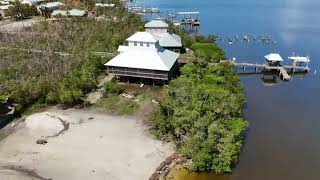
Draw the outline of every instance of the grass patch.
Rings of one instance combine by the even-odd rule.
[[[92,107],[93,109],[98,111],[101,112],[107,112],[122,115],[132,115],[136,113],[139,109],[140,107],[138,103],[131,99],[124,98],[119,96],[115,94],[112,94],[107,97],[102,99],[96,104]]]

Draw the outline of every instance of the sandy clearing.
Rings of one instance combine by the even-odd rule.
[[[14,132],[0,142],[0,178],[6,180],[13,180],[30,179],[32,176],[25,171],[31,171],[40,177],[32,177],[36,179],[74,180],[147,180],[160,163],[174,152],[173,146],[156,140],[150,135],[140,121],[133,118],[117,117],[85,111],[71,109],[64,111],[51,111],[33,115],[27,118],[25,122],[20,124]],[[56,137],[48,137],[60,131],[63,126],[59,123],[61,119],[69,124],[69,129]],[[45,145],[39,145],[35,142],[40,138],[47,138],[48,143]],[[44,134],[44,130],[48,130],[48,134]],[[47,126],[47,122],[51,124],[51,126]]]

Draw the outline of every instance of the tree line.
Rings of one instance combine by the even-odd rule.
[[[35,104],[54,104],[58,103],[68,107],[82,102],[86,94],[96,88],[98,76],[104,71],[104,63],[113,57],[97,57],[91,52],[115,52],[120,44],[124,43],[126,38],[143,28],[143,24],[140,17],[134,15],[127,12],[124,9],[119,8],[105,11],[113,11],[112,15],[117,17],[117,21],[111,20],[97,21],[91,18],[66,18],[57,23],[50,23],[46,21],[40,22],[27,32],[33,32],[25,35],[23,34],[9,37],[0,34],[0,46],[13,49],[0,52],[0,99],[8,99],[15,103],[18,111],[23,111],[31,106]],[[65,56],[58,55],[56,52],[66,52]],[[35,50],[32,53],[24,50],[29,49]]]

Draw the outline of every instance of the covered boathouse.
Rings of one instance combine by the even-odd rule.
[[[120,46],[118,50],[121,53],[106,63],[108,73],[114,75],[118,77],[133,78],[140,78],[154,81],[155,80],[159,80],[163,82],[166,82],[176,77],[178,69],[177,61],[179,54],[161,47],[158,40],[149,32],[138,32],[133,35],[127,39],[128,46]]]

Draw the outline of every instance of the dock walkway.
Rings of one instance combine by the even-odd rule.
[[[292,77],[288,74],[288,72],[286,71],[291,70],[292,72],[297,71],[304,71],[308,72],[310,69],[309,67],[292,65],[275,66],[271,66],[267,64],[242,63],[238,63],[234,61],[228,60],[221,60],[220,63],[230,63],[235,66],[237,67],[241,67],[245,70],[247,68],[254,68],[256,72],[259,69],[271,70],[275,70],[279,71],[279,76],[282,77],[283,80],[288,80]]]

